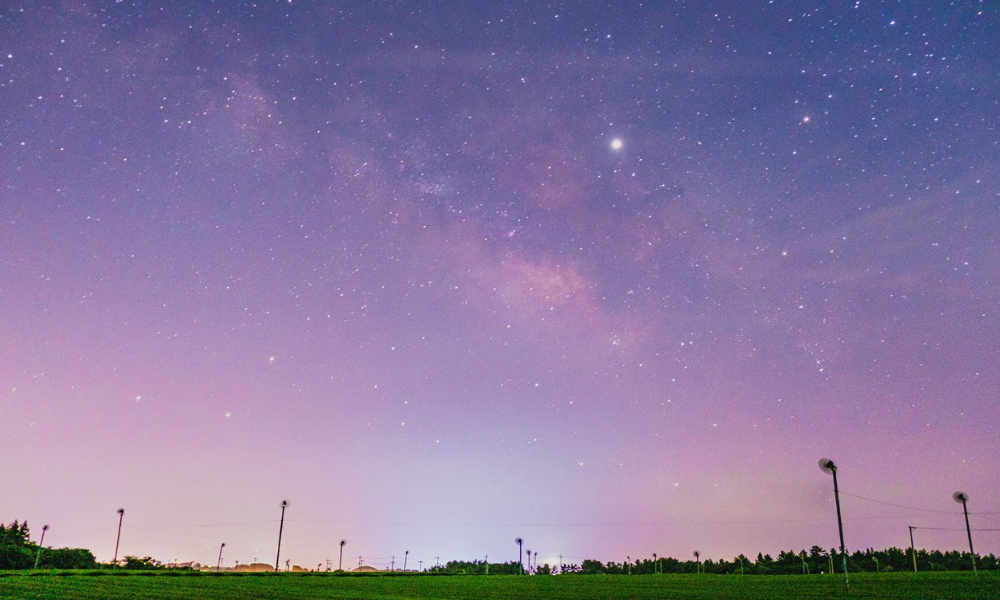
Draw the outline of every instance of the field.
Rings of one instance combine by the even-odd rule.
[[[55,599],[209,599],[213,600],[240,599],[296,600],[317,599],[377,599],[385,600],[415,598],[450,600],[513,599],[585,599],[782,600],[844,598],[843,578],[828,575],[786,576],[643,575],[639,576],[603,575],[533,576],[441,576],[410,574],[346,575],[322,574],[216,574],[204,573],[68,571],[64,572],[0,572],[0,598]],[[928,573],[858,574],[851,577],[850,598],[888,600],[941,599],[1000,600],[1000,572],[982,572],[978,575],[953,573]]]

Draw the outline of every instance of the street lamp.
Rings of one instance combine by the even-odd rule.
[[[279,572],[280,558],[280,553],[281,541],[283,530],[283,523],[285,510],[288,504],[287,500],[283,500],[281,503],[281,518],[279,528],[279,534],[275,567],[275,572]]]
[[[515,539],[515,543],[519,546],[519,574],[523,574],[523,550],[522,552],[523,544],[523,540],[520,536]]]
[[[124,509],[122,508],[117,509],[117,514],[119,514],[119,520],[118,531],[116,541],[116,545],[114,559],[113,561],[116,566],[119,547],[121,529],[122,525]]]
[[[39,567],[40,561],[40,557],[44,542],[45,533],[50,526],[46,524],[47,525],[43,525],[42,532],[36,557],[34,568],[37,570]]]
[[[840,538],[840,550],[842,555],[845,580],[845,590],[849,585],[847,566],[847,556],[844,541],[841,511],[839,500],[839,492],[837,476],[837,467],[833,461],[822,457],[819,462],[819,467],[825,472],[832,473],[834,482],[835,500],[837,512],[839,536]]]
[[[953,499],[963,505],[963,509],[969,542],[974,574],[978,573],[977,572],[975,557],[971,535],[967,507],[967,503],[969,496],[964,492],[958,491],[953,494]]]
[[[219,555],[218,559],[217,568],[217,572],[221,572],[221,564],[223,548],[227,545],[223,542],[220,547]]]
[[[338,570],[342,570],[343,549],[346,544],[347,543],[345,539],[342,539],[339,544],[340,548],[340,557],[338,566]]]

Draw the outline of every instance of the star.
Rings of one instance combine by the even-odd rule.
[[[617,151],[622,149],[623,143],[622,139],[618,138],[614,138],[610,143],[611,149]]]

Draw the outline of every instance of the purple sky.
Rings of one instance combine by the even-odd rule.
[[[516,536],[544,562],[664,555],[722,557],[838,544],[831,478],[816,466],[822,456],[838,462],[847,548],[906,546],[911,524],[919,547],[967,549],[957,490],[968,492],[973,529],[1000,529],[1000,247],[1000,22],[997,2],[751,1],[611,3],[515,2],[127,2],[70,0],[0,4],[0,521],[28,520],[35,539],[47,522],[46,545],[91,548],[101,561],[113,558],[118,507],[126,508],[120,554],[213,562],[223,541],[226,563],[274,560],[281,499],[288,499],[282,557],[308,567],[336,557],[345,538],[345,566],[386,566],[409,549],[411,566],[455,558],[517,559]],[[973,532],[977,551],[1000,553],[1000,532]]]

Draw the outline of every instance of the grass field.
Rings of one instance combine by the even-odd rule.
[[[301,600],[312,599],[394,599],[415,598],[448,600],[513,599],[588,599],[780,600],[844,598],[843,578],[827,575],[802,576],[622,575],[506,576],[356,575],[308,574],[227,574],[144,572],[0,572],[0,598],[53,599],[235,599]],[[977,577],[969,573],[928,573],[858,574],[851,577],[850,598],[888,600],[939,599],[1000,600],[1000,573],[980,573]]]

